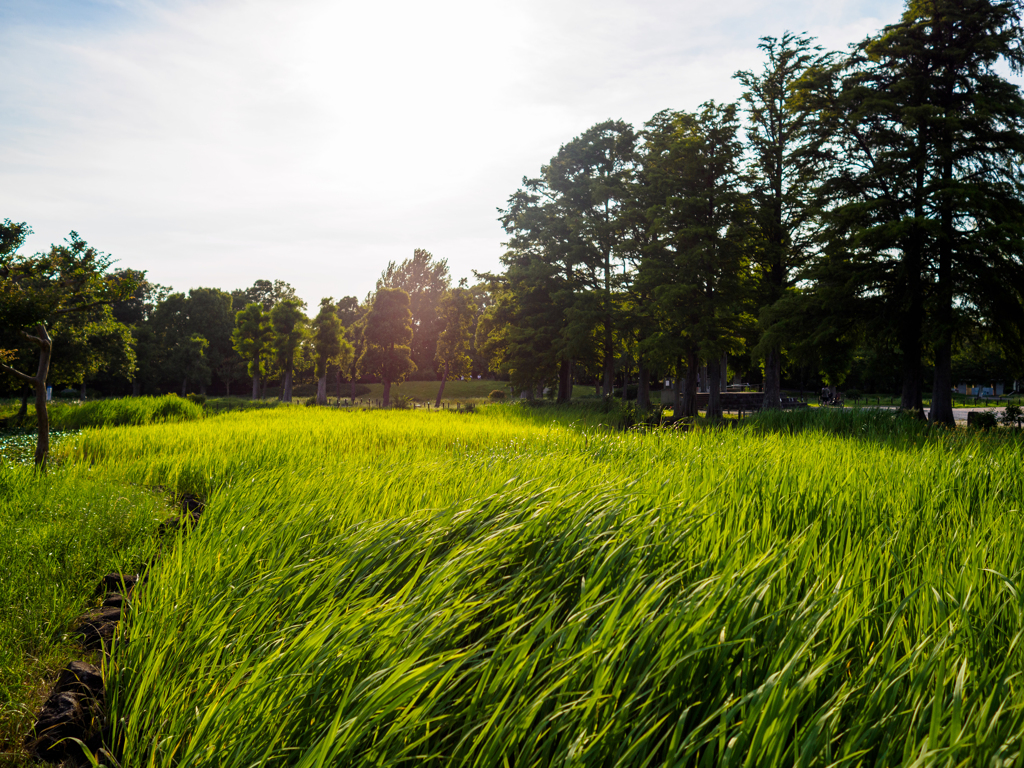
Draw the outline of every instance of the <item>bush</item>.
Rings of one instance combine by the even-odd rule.
[[[1024,414],[1020,405],[1007,405],[1004,410],[1001,420],[1005,426],[1019,426],[1022,420],[1024,420]]]
[[[845,396],[846,400],[859,400],[862,396],[862,392],[857,389],[851,389],[846,391]]]
[[[496,389],[491,391],[488,395],[489,399],[497,401],[503,400],[507,398],[507,393],[503,390]]]
[[[403,395],[396,394],[390,397],[390,407],[397,409],[408,409],[412,407],[413,398]]]
[[[317,398],[315,395],[306,399],[304,405],[307,407],[313,407],[317,406]]]
[[[968,426],[974,428],[984,430],[994,429],[998,424],[995,412],[987,411],[973,411],[968,414]]]
[[[197,405],[201,406],[205,406],[206,400],[206,396],[202,394],[196,394],[195,393],[187,395],[187,400]]]
[[[63,399],[79,399],[81,391],[69,388],[65,388],[59,392],[53,394],[53,397]]]

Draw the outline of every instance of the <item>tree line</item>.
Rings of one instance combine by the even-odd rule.
[[[565,144],[535,178],[525,178],[500,215],[508,240],[501,273],[485,275],[494,301],[480,345],[505,365],[517,387],[552,386],[564,401],[581,369],[599,378],[606,397],[617,383],[637,382],[640,405],[647,405],[652,370],[678,381],[675,397],[679,413],[695,415],[698,371],[706,369],[710,413],[718,414],[724,355],[763,380],[764,408],[779,408],[784,368],[812,369],[830,386],[844,383],[857,359],[880,358],[898,369],[902,408],[921,415],[926,371],[931,374],[931,419],[953,424],[951,389],[955,364],[996,351],[1017,377],[1022,372],[1024,203],[1021,185],[1024,109],[1020,90],[1002,74],[1024,68],[1019,1],[910,0],[901,19],[842,53],[826,52],[805,34],[761,38],[763,66],[734,75],[744,89],[740,103],[707,102],[694,111],[659,111],[639,130],[622,121],[602,121]]]
[[[446,261],[420,249],[402,263],[389,262],[372,293],[361,301],[352,296],[322,299],[314,317],[306,316],[307,305],[284,280],[257,280],[251,287],[230,292],[205,286],[180,293],[147,280],[144,271],[110,270],[111,260],[73,233],[64,244],[52,246],[48,253],[25,256],[17,253],[30,228],[7,220],[0,227],[0,297],[1,384],[9,393],[21,390],[24,403],[34,386],[41,393],[47,381],[79,385],[84,396],[88,387],[101,387],[106,394],[205,393],[211,385],[227,396],[251,383],[252,399],[265,398],[268,385],[277,383],[282,401],[291,401],[294,381],[317,381],[317,402],[326,402],[329,379],[337,383],[339,398],[345,381],[353,398],[357,381],[383,381],[385,404],[390,400],[390,385],[411,376],[440,381],[439,399],[447,377],[486,373],[488,364],[476,354],[474,334],[479,315],[489,303],[482,287],[453,286]],[[45,360],[35,358],[45,335]],[[75,276],[89,276],[80,286]],[[37,375],[25,373],[35,365]]]

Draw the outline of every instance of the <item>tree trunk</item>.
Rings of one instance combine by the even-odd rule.
[[[684,416],[691,417],[696,417],[698,413],[697,399],[699,366],[699,359],[696,352],[691,350],[687,355],[687,364],[685,384],[683,395],[682,411]]]
[[[606,330],[603,371],[603,396],[608,397],[613,396],[614,380],[614,361],[613,346],[610,326]]]
[[[390,392],[392,383],[388,378],[382,379],[383,385],[383,399],[382,404],[385,408],[389,407],[390,403]]]
[[[645,362],[642,358],[638,365],[638,382],[637,407],[643,410],[650,410],[651,406],[650,397],[650,373]]]
[[[285,373],[282,391],[282,400],[289,403],[292,402],[292,380],[293,374],[291,369],[289,368]]]
[[[708,404],[706,414],[707,418],[720,418],[722,415],[722,410],[720,390],[722,374],[720,357],[712,357],[707,364],[708,386]]]
[[[340,405],[341,400],[342,396],[342,382],[343,378],[342,371],[340,367],[336,373],[337,395],[338,404]]]
[[[924,311],[922,266],[924,237],[920,224],[915,223],[902,262],[905,297],[899,322],[898,338],[903,356],[903,380],[901,398],[901,409],[923,418],[921,358],[923,318]],[[925,182],[923,167],[919,167],[915,174],[914,211],[916,223],[924,219],[923,199]]]
[[[435,408],[440,408],[442,398],[449,372],[449,365],[447,361],[444,364],[444,370],[441,381],[435,404]]]
[[[318,383],[316,401],[318,405],[326,405],[327,401],[327,378],[326,372],[318,378]]]
[[[23,336],[38,346],[40,350],[39,362],[36,376],[32,377],[4,366],[7,371],[14,374],[23,381],[32,384],[36,397],[37,433],[37,446],[34,459],[35,465],[44,469],[49,449],[49,425],[46,395],[46,383],[52,351],[52,342],[44,325],[38,324],[36,337],[23,332]]]
[[[777,348],[771,348],[765,358],[764,395],[761,408],[765,410],[781,409],[781,351]]]
[[[181,395],[181,397],[185,397],[187,393],[187,378],[186,376],[183,380],[182,390]]]
[[[940,223],[939,258],[937,288],[937,305],[935,309],[935,329],[938,335],[933,345],[935,367],[929,421],[955,427],[951,396],[952,378],[953,284],[952,269],[954,228],[950,197],[944,194],[940,199]],[[943,149],[942,178],[947,190],[952,181],[952,158],[947,137],[943,136]]]
[[[354,375],[349,383],[351,383],[350,396],[351,401],[354,402],[356,395],[356,383]]]
[[[226,397],[230,397],[230,378],[225,378],[225,395]]]
[[[572,386],[572,375],[573,361],[570,359],[565,359],[561,361],[559,376],[557,403],[562,404],[566,403],[571,400]]]
[[[80,399],[84,401],[87,399],[87,388],[84,380],[80,385]]]
[[[38,426],[37,446],[34,459],[35,465],[45,467],[49,449],[49,424],[46,397],[46,387],[45,379],[36,381],[35,385],[36,405],[36,411]],[[47,351],[47,369],[50,355]]]
[[[134,378],[132,382],[132,397],[139,397],[141,394],[141,382],[138,378]]]
[[[202,382],[200,382],[200,387],[199,385],[200,393],[201,395],[205,397],[207,393],[207,387],[206,383]]]
[[[253,375],[252,380],[252,400],[256,401],[260,399],[259,374],[258,373]]]
[[[678,419],[684,417],[683,400],[683,365],[681,359],[677,364],[674,376],[672,388],[673,399],[672,403],[673,417]]]

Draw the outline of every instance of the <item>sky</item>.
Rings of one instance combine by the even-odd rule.
[[[313,309],[324,296],[366,296],[389,261],[401,262],[420,247],[447,261],[453,280],[498,269],[504,236],[497,214],[525,176],[534,176],[562,145],[603,119],[623,119],[638,127],[663,108],[694,110],[705,100],[734,101],[742,94],[733,73],[762,67],[758,38],[805,31],[837,51],[899,19],[904,3],[892,0],[649,0],[519,0],[503,3],[481,0],[354,2],[343,0],[0,0],[0,218],[27,222],[35,230],[22,251],[39,252],[75,231],[122,266],[146,270],[151,281],[182,291],[201,286],[233,290],[263,279],[288,281]]]

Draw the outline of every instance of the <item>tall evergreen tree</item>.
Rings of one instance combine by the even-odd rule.
[[[998,73],[1002,62],[1018,70],[1022,67],[1020,6],[1017,2],[911,0],[900,22],[861,43],[843,65],[840,88],[827,87],[822,125],[841,168],[822,187],[832,250],[829,267],[832,282],[850,285],[883,331],[892,328],[903,357],[902,408],[922,413],[922,357],[930,345],[936,368],[932,397],[932,419],[952,424],[951,379],[951,346],[958,316],[988,316],[1020,338],[1024,322],[1020,300],[1022,221],[1019,169],[1023,153],[1024,103],[1017,88]]]
[[[746,139],[750,158],[746,168],[754,225],[750,253],[754,276],[754,300],[761,311],[759,319],[761,338],[756,350],[764,359],[764,409],[781,409],[781,376],[784,344],[791,338],[779,304],[787,292],[792,292],[813,251],[816,216],[814,193],[819,178],[828,171],[819,147],[824,138],[817,128],[817,114],[803,97],[801,86],[813,72],[828,69],[834,57],[813,44],[813,38],[786,32],[781,38],[763,37],[758,47],[767,58],[760,72],[740,71],[734,76],[744,87],[743,101],[747,112]]]

